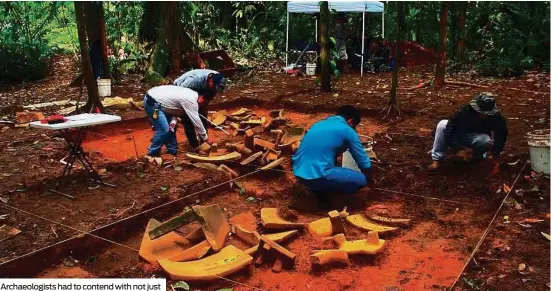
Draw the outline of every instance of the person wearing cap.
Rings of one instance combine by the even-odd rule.
[[[347,105],[339,108],[337,115],[331,116],[312,125],[301,141],[298,149],[292,158],[293,172],[299,182],[312,191],[322,201],[327,201],[330,195],[337,193],[350,194],[371,183],[371,162],[363,147],[358,134],[355,130],[361,119],[360,111],[352,106]],[[336,166],[336,158],[348,150],[349,150],[360,171],[348,168]]]
[[[160,156],[162,145],[166,146],[166,150],[168,154],[176,155],[178,150],[178,145],[175,130],[176,123],[174,117],[180,117],[184,120],[188,120],[191,125],[190,129],[185,127],[185,131],[191,146],[196,149],[199,145],[198,137],[203,141],[212,144],[213,140],[201,120],[199,113],[199,108],[211,100],[207,97],[203,96],[190,89],[172,85],[163,85],[149,89],[144,98],[144,109],[155,131],[151,145],[148,149],[147,155],[153,157]]]
[[[195,69],[187,72],[174,81],[173,85],[191,89],[199,94],[200,96],[204,96],[206,102],[199,107],[199,113],[202,123],[206,129],[209,125],[206,119],[207,117],[209,102],[215,97],[217,93],[222,93],[226,85],[226,80],[223,74],[213,70],[205,69]],[[193,123],[183,116],[182,121],[186,135],[191,145],[195,144],[190,141],[194,139],[195,133]]]
[[[498,156],[502,152],[507,138],[508,132],[505,119],[496,105],[495,99],[491,93],[482,93],[458,109],[449,120],[441,120],[438,124],[435,133],[435,139],[431,153],[433,162],[428,168],[429,172],[439,169],[441,162],[444,158],[448,147],[467,147],[473,150],[472,162],[481,161],[486,158],[491,159]]]

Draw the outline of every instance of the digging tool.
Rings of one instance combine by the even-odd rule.
[[[230,136],[232,135],[221,127],[222,126],[217,125],[204,116],[200,114],[199,114],[201,118],[203,118],[205,120],[217,129],[221,130],[222,131],[228,135],[229,136]]]
[[[218,251],[222,248],[227,237],[230,231],[230,227],[223,213],[218,204],[213,205],[205,206],[193,206],[193,208],[186,207],[188,208],[179,215],[170,219],[163,223],[150,229],[148,233],[150,239],[154,240],[180,227],[198,220],[207,240],[214,251]]]

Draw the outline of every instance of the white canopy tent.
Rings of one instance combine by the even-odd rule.
[[[351,2],[329,1],[329,11],[346,12],[357,12],[363,14],[362,21],[362,39],[361,74],[363,77],[363,66],[365,46],[365,13],[368,12],[382,13],[382,36],[384,39],[384,3],[377,1],[363,1]],[[286,66],[288,66],[289,33],[289,14],[293,13],[312,14],[320,12],[319,1],[289,1],[287,4],[287,18],[286,41]],[[316,20],[316,38],[317,36],[317,18]]]

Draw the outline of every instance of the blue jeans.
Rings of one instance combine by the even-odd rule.
[[[363,187],[367,185],[367,181],[363,173],[351,169],[339,167],[330,169],[327,176],[323,178],[313,179],[305,179],[299,178],[299,182],[311,190],[316,193],[325,194],[341,193],[348,194],[354,193]]]
[[[158,103],[151,104],[151,102],[148,102],[144,97],[144,108],[149,120],[153,126],[155,131],[153,138],[152,144],[148,149],[148,156],[160,156],[162,146],[165,145],[167,149],[167,153],[174,155],[177,155],[178,146],[175,132],[170,131],[169,126],[172,116],[169,115],[162,111]],[[155,109],[158,109],[158,114],[157,119],[153,119],[153,113]]]
[[[486,153],[492,146],[492,142],[491,138],[488,134],[478,133],[469,133],[458,135],[454,135],[450,145],[445,136],[445,131],[448,121],[449,120],[441,120],[438,124],[435,133],[435,138],[431,154],[433,160],[443,160],[446,154],[448,147],[459,147],[464,146],[473,149],[473,159],[478,160],[485,159]]]

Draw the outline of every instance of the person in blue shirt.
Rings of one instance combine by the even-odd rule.
[[[340,193],[349,194],[354,193],[371,182],[371,162],[362,145],[359,136],[355,130],[361,119],[360,111],[352,106],[347,106],[340,107],[336,116],[332,116],[313,124],[301,141],[299,148],[292,158],[293,166],[293,172],[299,182],[311,190],[319,197],[329,194],[336,194]],[[347,150],[349,150],[361,172],[352,169],[336,166],[336,158]]]

